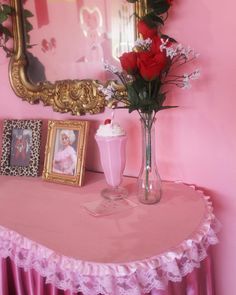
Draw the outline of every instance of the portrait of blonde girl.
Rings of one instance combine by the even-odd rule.
[[[77,141],[76,135],[75,131],[71,130],[66,130],[62,129],[57,131],[58,132],[57,137],[57,141],[55,147],[54,155],[53,160],[53,172],[58,173],[69,175],[75,175],[77,159],[76,149]]]

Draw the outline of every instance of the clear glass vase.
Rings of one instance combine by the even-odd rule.
[[[138,199],[141,203],[148,204],[154,204],[160,201],[161,197],[161,179],[159,175],[156,163],[155,152],[155,114],[144,113],[146,114],[141,114],[141,120],[140,118],[141,123],[142,135],[142,164],[140,172],[137,181],[137,193]]]

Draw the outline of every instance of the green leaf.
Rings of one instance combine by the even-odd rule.
[[[169,39],[169,41],[173,43],[177,43],[177,41],[171,37],[165,34],[161,34],[161,38],[165,39]]]
[[[134,111],[138,110],[138,107],[134,105],[130,105],[128,109],[130,110],[128,112],[130,113]]]
[[[11,31],[4,25],[2,25],[9,17],[12,14],[13,10],[10,5],[3,4],[2,6],[1,4],[0,15],[0,33],[2,33],[2,36],[5,44],[11,37],[13,37]],[[7,53],[7,57],[9,53],[10,55],[10,52],[8,48],[3,45],[2,46],[1,46],[6,53]]]
[[[26,44],[27,48],[32,48],[33,45],[30,44],[30,36],[29,32],[33,30],[33,26],[32,25],[29,21],[28,18],[35,16],[28,10],[24,9],[23,12],[24,22],[25,34]]]
[[[9,15],[5,14],[1,11],[0,12],[0,24],[1,24],[5,21],[7,20],[8,16]]]
[[[156,27],[159,23],[160,24],[164,25],[164,23],[161,17],[159,17],[155,12],[151,12],[147,14],[142,18],[149,27],[152,28]]]
[[[147,87],[147,82],[142,78],[140,77],[142,76],[138,76],[137,75],[136,80],[133,81],[132,85],[138,94],[144,87]]]
[[[13,10],[13,8],[11,6],[4,4],[1,6],[0,13],[0,24],[7,20],[10,15],[12,14]]]
[[[33,27],[31,23],[27,20],[24,22],[24,26],[27,33],[33,29]]]
[[[148,8],[152,8],[153,6],[156,2],[160,2],[164,0],[147,0],[147,6]]]
[[[162,106],[166,98],[166,95],[164,93],[160,93],[156,98],[156,100],[158,104],[159,107],[163,107]]]
[[[24,9],[23,12],[24,19],[25,18],[33,17],[34,15],[32,12],[26,9]]]
[[[139,98],[138,94],[132,86],[133,85],[128,85],[127,88],[128,98],[131,104],[138,104],[139,100]]]
[[[177,106],[163,106],[159,109],[161,110],[175,108],[179,107]]]
[[[155,108],[155,102],[151,101],[148,101],[144,102],[141,106],[140,104],[140,108],[139,108],[141,112],[146,113],[151,113]]]
[[[2,7],[2,11],[6,14],[11,15],[12,11],[13,13],[13,8],[10,6],[6,4],[3,4]]]
[[[29,49],[34,48],[32,47],[39,45],[37,44],[28,44],[25,46]]]
[[[24,26],[27,34],[28,33],[33,29],[33,27],[31,23],[30,23],[28,19],[29,17],[33,17],[34,16],[30,11],[25,9],[23,12],[24,20]]]
[[[142,88],[139,92],[139,97],[141,101],[145,101],[148,100],[148,93],[146,87]]]
[[[152,99],[154,99],[155,100],[160,90],[161,84],[162,86],[160,79],[157,77],[155,80],[151,81],[151,95]]]
[[[153,2],[152,6],[152,10],[153,9],[155,13],[159,15],[164,13],[168,11],[170,7],[170,3],[169,5],[165,0],[161,1],[157,1]]]
[[[5,38],[5,43],[11,36],[12,38],[12,34],[11,31],[7,28],[0,24],[0,32],[2,32]]]

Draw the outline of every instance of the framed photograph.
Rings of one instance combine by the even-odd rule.
[[[0,168],[0,172],[2,175],[37,176],[39,175],[40,143],[41,139],[41,134],[42,120],[4,120],[3,133],[2,154]]]
[[[85,160],[87,141],[89,125],[89,121],[58,121],[52,120],[48,122],[48,133],[45,153],[45,157],[43,175],[43,179],[64,184],[79,185],[80,187],[83,183],[85,168]]]

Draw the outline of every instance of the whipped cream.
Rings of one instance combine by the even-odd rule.
[[[120,136],[124,136],[125,134],[125,132],[123,128],[117,123],[111,123],[107,124],[101,124],[98,129],[96,133],[97,136],[106,137]]]

